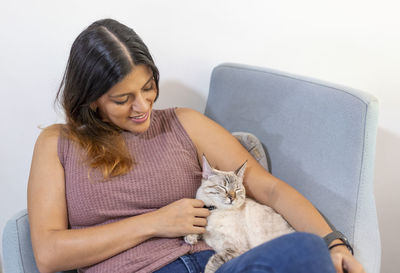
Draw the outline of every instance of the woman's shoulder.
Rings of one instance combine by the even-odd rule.
[[[44,128],[40,134],[38,138],[39,139],[41,139],[58,138],[63,130],[65,129],[65,124],[53,124],[49,126]]]
[[[39,135],[36,142],[36,147],[57,149],[57,145],[59,137],[65,128],[65,124],[54,124],[47,127],[45,127]]]
[[[175,115],[179,116],[184,115],[184,116],[191,115],[198,113],[198,114],[202,115],[201,113],[195,110],[190,108],[180,107],[170,107],[172,108],[158,109],[154,109],[153,112],[156,116],[161,115]]]
[[[181,122],[184,123],[190,124],[192,122],[203,120],[206,118],[203,114],[193,109],[189,108],[182,108],[178,107],[174,109],[176,115]]]
[[[186,108],[174,107],[175,108],[170,108],[159,110],[155,110],[154,113],[154,120],[157,120],[163,122],[169,122],[177,119],[182,126],[186,129],[190,129],[190,125],[195,125],[194,122],[198,122],[205,118],[205,116],[199,112],[190,108]]]
[[[220,127],[218,124],[203,114],[196,110],[189,108],[177,108],[176,107],[175,112],[179,120],[185,129],[190,132],[192,131],[196,133],[193,134],[212,132],[213,132],[215,128]]]

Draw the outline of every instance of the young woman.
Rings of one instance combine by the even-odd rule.
[[[340,244],[329,250],[322,238],[333,231],[309,201],[287,184],[266,172],[226,130],[203,115],[193,110],[181,108],[154,111],[153,106],[159,94],[159,73],[145,44],[133,30],[115,20],[105,19],[93,23],[78,36],[72,47],[65,74],[57,97],[65,110],[66,124],[49,126],[38,137],[34,151],[28,189],[28,207],[33,247],[38,269],[44,273],[79,268],[79,272],[202,272],[213,251],[203,242],[192,247],[182,241],[185,234],[204,233],[209,213],[202,201],[193,199],[201,179],[201,155],[206,154],[211,164],[220,170],[234,170],[247,158],[248,162],[244,181],[248,196],[275,209],[299,232],[279,238],[264,244],[223,265],[217,272],[342,272],[346,270],[351,273],[365,272],[341,241],[333,237],[329,245]]]

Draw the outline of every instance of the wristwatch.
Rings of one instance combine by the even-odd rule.
[[[353,256],[354,254],[354,252],[352,247],[350,243],[346,237],[339,231],[335,230],[324,237],[323,238],[328,247],[329,247],[332,242],[333,241],[337,239],[341,240],[345,246],[349,249]]]

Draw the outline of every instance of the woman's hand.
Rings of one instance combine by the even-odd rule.
[[[365,273],[365,272],[362,266],[354,257],[350,252],[345,246],[339,246],[332,248],[330,251],[332,260],[335,267],[337,273]]]
[[[210,214],[209,210],[204,207],[203,201],[195,199],[189,199],[185,198],[174,202],[154,212],[155,218],[155,237],[179,237],[191,234],[201,234],[205,232],[205,226],[208,224],[206,219]]]

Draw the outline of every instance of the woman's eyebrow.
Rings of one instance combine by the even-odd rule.
[[[116,98],[126,96],[131,94],[129,93],[122,93],[124,94],[113,95],[109,95],[110,98]],[[142,87],[143,89],[152,79],[153,81],[153,75],[151,76],[150,77]]]
[[[111,98],[116,98],[126,96],[131,94],[129,93],[123,93],[125,94],[111,95],[107,95]]]
[[[142,87],[143,88],[152,80],[154,79],[153,75],[150,76],[150,77]]]

